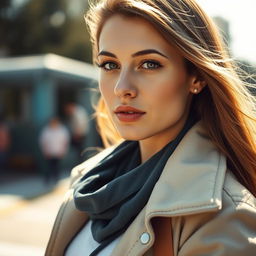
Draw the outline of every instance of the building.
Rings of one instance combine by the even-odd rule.
[[[67,102],[74,101],[85,107],[90,115],[93,113],[92,102],[92,98],[97,98],[95,91],[97,76],[97,71],[92,65],[52,54],[24,57],[4,58],[0,58],[0,113],[4,114],[5,118],[11,126],[12,135],[11,164],[16,168],[34,168],[40,165],[40,154],[38,146],[38,135],[43,125],[45,125],[49,118],[53,116],[64,117],[63,107]],[[92,146],[94,143],[94,135],[90,136]]]

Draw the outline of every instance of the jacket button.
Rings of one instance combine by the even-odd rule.
[[[140,240],[142,244],[147,244],[150,240],[150,235],[146,232],[144,233],[140,236]]]

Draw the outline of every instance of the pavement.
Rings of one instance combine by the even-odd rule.
[[[64,171],[61,178],[57,184],[45,184],[41,176],[28,172],[29,173],[24,172],[24,174],[20,174],[16,172],[0,177],[0,217],[2,212],[11,207],[15,205],[21,201],[28,200],[32,200],[52,192],[64,181],[67,180],[68,175]]]
[[[0,225],[1,229],[0,236],[0,256],[43,256],[45,249],[51,230],[56,215],[65,193],[67,191],[69,182],[66,172],[57,184],[47,185],[45,184],[40,176],[29,173],[24,174],[14,174],[0,177]]]

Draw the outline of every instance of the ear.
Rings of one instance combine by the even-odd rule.
[[[201,75],[197,74],[195,74],[191,76],[191,80],[190,87],[189,89],[192,94],[199,94],[207,84],[206,82]]]

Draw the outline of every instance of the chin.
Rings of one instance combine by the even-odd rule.
[[[140,136],[140,134],[137,134],[139,133],[135,131],[131,132],[126,132],[119,130],[118,131],[119,135],[125,140],[138,141],[144,138],[142,137],[144,136]]]
[[[142,139],[141,137],[134,135],[128,135],[130,136],[126,135],[121,135],[123,134],[119,135],[125,140],[136,141],[138,141]]]
[[[158,133],[157,132],[157,131],[146,129],[146,127],[137,127],[126,125],[128,126],[120,126],[115,124],[115,127],[118,132],[118,133],[124,140],[137,141],[143,140],[153,136]]]
[[[149,134],[147,134],[143,133],[142,135],[142,133],[138,131],[126,132],[119,130],[118,129],[119,134],[124,140],[137,141],[143,140],[149,137],[152,137],[147,135]]]

